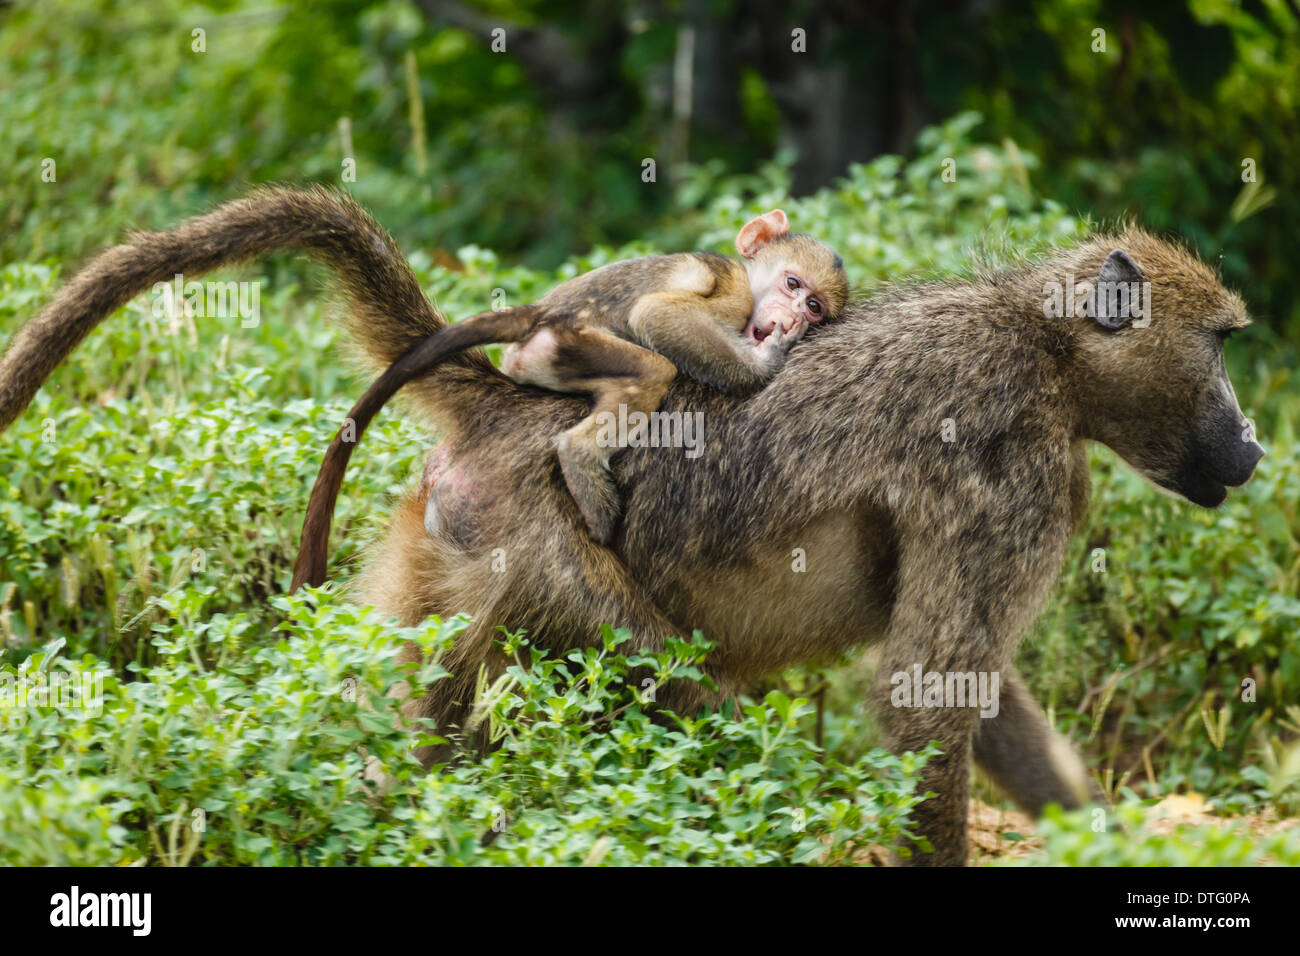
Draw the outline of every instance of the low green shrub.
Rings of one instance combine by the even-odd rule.
[[[324,591],[275,600],[284,630],[268,635],[247,616],[208,613],[214,587],[182,587],[156,600],[165,619],[153,624],[153,665],[129,665],[130,679],[118,678],[90,654],[73,661],[40,653],[2,672],[0,713],[0,862],[14,864],[583,864],[845,863],[873,844],[913,846],[907,813],[918,801],[915,776],[933,751],[895,756],[878,750],[848,765],[824,757],[807,736],[808,701],[774,692],[735,715],[716,713],[653,722],[627,675],[642,667],[657,680],[700,680],[705,641],[671,641],[662,654],[623,654],[627,632],[606,630],[602,646],[550,657],[519,635],[504,635],[504,653],[515,662],[480,694],[479,703],[493,745],[482,754],[471,750],[425,774],[412,756],[413,730],[403,728],[388,692],[399,679],[419,690],[446,676],[437,658],[468,622],[462,617],[403,630]],[[99,708],[45,701],[17,703],[54,674],[82,674],[105,673]],[[426,651],[426,664],[398,665],[397,653],[410,640]],[[379,794],[363,775],[368,760],[392,782]]]
[[[1226,821],[1217,825],[1180,826],[1164,832],[1153,831],[1147,821],[1147,809],[1131,802],[1106,814],[1098,809],[1068,813],[1051,806],[1035,830],[1046,843],[1044,854],[1017,858],[1013,865],[1039,865],[1045,861],[1057,866],[1168,866],[1185,867],[1275,865],[1300,866],[1300,827],[1287,828],[1262,837],[1251,834],[1243,824]]]

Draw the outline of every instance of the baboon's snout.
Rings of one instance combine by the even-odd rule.
[[[1245,484],[1252,476],[1256,466],[1266,453],[1258,441],[1253,424],[1241,411],[1230,383],[1225,376],[1217,393],[1212,393],[1207,413],[1203,419],[1193,454],[1203,475],[1224,486],[1235,487]]]
[[[1243,440],[1232,457],[1224,474],[1220,475],[1220,480],[1229,487],[1236,487],[1244,484],[1251,478],[1258,463],[1265,455],[1265,449],[1255,440]]]

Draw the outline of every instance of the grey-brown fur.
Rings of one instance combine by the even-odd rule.
[[[480,668],[500,669],[495,627],[526,628],[538,644],[556,649],[595,640],[601,623],[628,627],[642,647],[699,628],[719,645],[708,663],[724,695],[779,667],[869,644],[879,646],[879,680],[873,694],[895,747],[912,749],[938,738],[946,753],[927,768],[921,787],[937,792],[915,815],[936,850],[920,862],[959,864],[965,861],[970,752],[1019,803],[1034,811],[1052,801],[1075,807],[1088,796],[1084,770],[1025,692],[1011,665],[1018,642],[1053,585],[1088,493],[1085,442],[1103,440],[1153,480],[1210,506],[1222,499],[1223,485],[1247,481],[1261,450],[1239,432],[1240,414],[1223,371],[1219,332],[1246,324],[1244,307],[1196,257],[1136,229],[1058,252],[1051,259],[969,282],[918,283],[852,305],[838,323],[811,332],[763,393],[741,400],[680,377],[670,388],[663,409],[706,414],[706,454],[691,461],[677,448],[630,449],[614,465],[627,510],[612,550],[592,542],[559,473],[549,440],[588,413],[586,401],[519,387],[474,351],[408,386],[419,411],[444,430],[437,464],[425,486],[404,498],[356,593],[411,625],[431,614],[469,613],[476,621],[442,663],[455,675],[406,705],[408,716],[432,716],[444,729],[462,723]],[[1045,319],[1043,283],[1096,276],[1114,249],[1124,249],[1153,285],[1151,327],[1106,329],[1089,317]],[[1001,711],[986,721],[969,708],[890,708],[888,676],[916,665],[936,671],[1000,671]],[[360,308],[359,341],[385,367],[442,324],[427,303],[379,289]],[[46,371],[56,363],[27,351],[0,364],[0,423],[16,414],[12,376],[24,360]],[[71,280],[77,297],[109,306],[118,299],[97,287],[122,285],[99,265],[98,278]],[[706,700],[694,685],[671,684],[659,691],[660,703],[687,710]],[[67,342],[54,305],[42,315],[48,342]],[[426,530],[424,493],[452,512]],[[807,573],[790,570],[794,547],[807,552]],[[952,442],[942,441],[944,419],[952,419]],[[44,375],[20,366],[21,383]],[[130,253],[114,266],[134,269]]]

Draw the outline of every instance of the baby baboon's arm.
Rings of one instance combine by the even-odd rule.
[[[757,345],[742,333],[752,309],[752,301],[747,287],[740,285],[726,294],[705,298],[688,291],[669,291],[647,294],[638,300],[629,317],[629,325],[637,339],[665,357],[689,377],[734,394],[747,394],[758,390],[778,371],[789,349],[798,338],[798,334],[785,334],[780,327]]]

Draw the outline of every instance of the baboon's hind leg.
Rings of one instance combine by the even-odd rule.
[[[1092,783],[1080,759],[1068,742],[1051,727],[1042,711],[1032,698],[1017,672],[1007,668],[1001,675],[998,714],[993,717],[977,721],[973,741],[973,752],[977,764],[1026,812],[1037,815],[1050,803],[1056,803],[1067,809],[1076,809],[1090,802],[1101,802],[1101,794]]]
[[[622,506],[608,466],[611,455],[621,447],[617,442],[618,425],[640,412],[647,417],[659,408],[677,370],[670,360],[602,329],[543,330],[523,345],[513,359],[508,373],[517,380],[564,392],[589,393],[595,397],[591,414],[556,438],[558,457],[568,489],[577,504],[593,540],[603,545],[611,542]],[[601,431],[614,424],[614,437],[602,440]]]
[[[506,583],[466,580],[464,572],[482,563],[473,556],[440,544],[428,535],[424,523],[424,507],[416,495],[409,495],[398,505],[384,540],[355,590],[357,599],[396,616],[401,626],[414,626],[432,614],[448,615],[464,610],[474,621],[441,660],[452,676],[435,682],[419,697],[411,697],[411,688],[403,682],[391,689],[390,696],[401,701],[402,716],[414,730],[420,718],[431,720],[437,734],[449,737],[462,731],[473,706],[473,691],[479,668],[496,655],[497,625],[529,631],[554,653],[578,644],[598,644],[603,623],[631,631],[631,648],[649,652],[663,651],[665,637],[690,632],[675,625],[649,597],[616,555],[573,528],[548,538],[541,551],[529,554],[526,564],[511,562],[512,576]],[[716,693],[693,681],[678,678],[654,689],[655,706],[689,716],[736,693],[724,675],[705,664],[718,687]],[[425,767],[450,759],[453,747],[423,747],[416,753]],[[408,663],[421,661],[420,651],[413,643],[405,648],[400,659]],[[628,676],[639,687],[649,674],[643,667]],[[462,581],[458,590],[446,589],[450,580]],[[541,506],[549,511],[558,503],[550,498]]]

